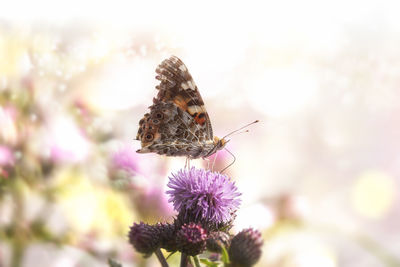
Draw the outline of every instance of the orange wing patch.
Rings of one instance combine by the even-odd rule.
[[[206,117],[204,113],[199,113],[195,116],[194,120],[197,121],[195,122],[201,125],[202,126],[203,126],[206,120]]]
[[[182,96],[178,95],[173,99],[173,103],[183,110],[186,111],[188,107],[187,104],[187,102]]]

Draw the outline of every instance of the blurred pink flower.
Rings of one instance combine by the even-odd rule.
[[[0,145],[0,177],[3,177],[8,178],[10,174],[12,171],[10,167],[11,166],[13,166],[15,162],[15,159],[12,151],[9,147]]]
[[[173,215],[174,211],[172,205],[168,201],[167,197],[162,188],[154,186],[149,187],[145,189],[138,194],[134,196],[135,205],[142,217],[147,218],[158,218],[162,217],[167,218]]]
[[[11,149],[9,147],[0,145],[0,166],[13,165],[14,165],[15,160]]]
[[[52,160],[58,162],[69,162],[73,163],[83,161],[88,156],[89,152],[89,143],[87,139],[82,132],[72,120],[68,118],[64,117],[60,117],[55,120],[50,126],[50,135],[46,138],[48,138],[47,143],[49,149],[50,155]]]
[[[159,155],[153,154],[145,155],[137,153],[135,146],[131,143],[121,144],[120,147],[110,153],[110,158],[109,171],[114,174],[119,173],[124,173],[131,177],[135,176],[139,176],[143,177],[149,181],[152,181],[156,183],[161,179],[165,178],[167,170],[167,166],[165,161],[160,161],[155,164],[155,159]],[[133,183],[143,183],[137,180]]]
[[[133,148],[129,146],[126,146],[116,152],[112,155],[111,163],[113,168],[118,169],[122,169],[132,174],[136,174],[139,170],[138,165],[138,158],[137,154]]]
[[[130,144],[124,144],[114,152],[111,153],[109,170],[111,179],[120,180],[124,180],[127,182],[126,187],[133,202],[140,215],[144,218],[158,218],[161,216],[170,217],[173,213],[173,208],[168,202],[167,196],[164,194],[164,190],[158,185],[163,182],[159,180],[163,176],[159,174],[162,172],[163,168],[158,168],[151,164],[151,159],[145,158],[141,155],[137,154],[135,148]]]

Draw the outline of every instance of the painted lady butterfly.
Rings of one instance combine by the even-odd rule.
[[[220,138],[213,136],[212,126],[201,96],[187,68],[179,58],[172,56],[161,63],[156,70],[157,75],[156,77],[161,83],[155,87],[159,90],[156,98],[153,98],[153,105],[150,106],[150,113],[146,113],[143,118],[139,121],[139,128],[136,139],[141,141],[141,149],[137,150],[138,153],[156,153],[161,155],[174,156],[185,156],[192,159],[199,158],[205,158],[224,148],[227,142],[224,138]]]

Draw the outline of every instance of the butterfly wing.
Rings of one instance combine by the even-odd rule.
[[[156,87],[159,91],[157,95],[153,100],[153,104],[150,108],[150,113],[145,114],[143,119],[139,123],[140,125],[136,139],[141,140],[142,149],[137,152],[145,153],[150,152],[172,156],[179,156],[200,157],[205,155],[213,146],[213,133],[209,117],[207,113],[201,96],[187,68],[179,58],[172,56],[161,63],[156,70],[157,75],[156,77],[161,83]]]
[[[156,77],[161,83],[156,87],[159,91],[157,96],[154,100],[155,103],[160,102],[169,103],[167,102],[172,102],[184,112],[193,117],[197,130],[199,130],[205,135],[205,139],[212,139],[213,135],[212,128],[208,114],[204,106],[204,103],[197,87],[192,77],[184,63],[179,58],[172,56],[161,63],[156,70],[157,75]]]

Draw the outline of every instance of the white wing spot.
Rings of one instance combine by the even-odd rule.
[[[189,89],[189,87],[186,83],[182,82],[181,85],[181,87],[185,90]]]
[[[187,71],[187,69],[185,65],[181,65],[180,64],[179,69],[183,72]]]
[[[205,106],[191,105],[193,106],[188,106],[188,112],[192,115],[196,113],[205,112],[204,107]]]
[[[191,80],[187,82],[188,86],[193,90],[195,90],[195,86],[193,81]]]
[[[173,56],[169,59],[174,63],[177,63],[179,59],[177,57]]]

